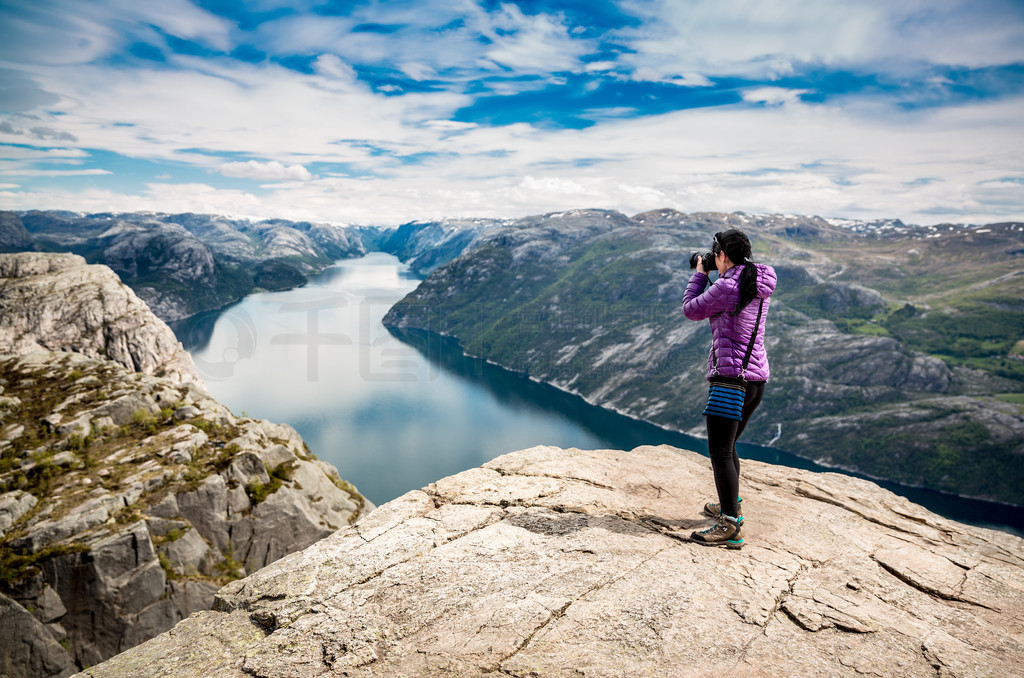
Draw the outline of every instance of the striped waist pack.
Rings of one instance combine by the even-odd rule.
[[[703,416],[713,415],[742,422],[742,413],[747,383],[745,379],[738,377],[712,376],[710,380],[707,404],[702,413]]]

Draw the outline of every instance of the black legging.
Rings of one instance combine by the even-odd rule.
[[[713,415],[706,416],[709,456],[711,461],[721,512],[734,517],[738,514],[738,500],[740,463],[735,444],[763,397],[765,385],[765,381],[749,381],[747,385],[742,414],[742,422]]]

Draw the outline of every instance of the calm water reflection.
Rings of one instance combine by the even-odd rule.
[[[207,315],[175,329],[193,356],[212,393],[234,411],[293,425],[317,455],[335,466],[377,505],[440,478],[483,463],[503,453],[539,444],[586,448],[606,447],[606,441],[561,411],[549,409],[523,393],[445,369],[417,349],[391,336],[380,322],[387,309],[419,284],[394,257],[378,253],[331,267],[305,287],[282,292],[255,294],[215,316]]]
[[[595,408],[577,398],[461,354],[454,342],[416,332],[393,338],[380,322],[387,310],[419,284],[395,257],[377,252],[362,259],[344,261],[328,269],[304,287],[288,291],[257,294],[219,312],[198,316],[174,328],[215,396],[235,412],[292,425],[319,457],[331,463],[377,505],[435,480],[481,464],[501,454],[539,444],[586,449],[631,449],[641,444],[666,444],[704,451],[704,440],[673,433]],[[887,487],[937,512],[959,520],[1024,531],[1024,510],[955,498],[886,483]],[[827,469],[779,450],[741,444],[741,457],[813,470]]]

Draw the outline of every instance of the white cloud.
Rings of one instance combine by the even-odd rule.
[[[591,193],[579,183],[572,180],[549,176],[545,177],[535,177],[527,175],[519,183],[519,188],[532,194],[543,193],[558,196],[582,196]]]
[[[770,105],[779,105],[799,103],[800,98],[803,94],[807,94],[810,90],[800,89],[790,89],[778,87],[759,87],[744,90],[741,95],[743,100],[749,103],[762,103]]]
[[[352,67],[341,60],[338,56],[331,54],[324,54],[316,58],[313,64],[313,68],[318,74],[347,83],[354,83],[357,78],[356,73]]]
[[[158,26],[162,31],[179,38],[198,41],[224,51],[229,50],[231,46],[230,34],[232,29],[231,23],[198,7],[189,0],[162,0],[158,2],[139,2],[135,0],[117,0],[109,5],[114,14],[123,18],[134,18],[139,24]]]
[[[107,175],[114,174],[110,171],[96,168],[88,169],[62,170],[54,169],[0,169],[0,175],[18,176],[25,177],[58,177]]]
[[[426,63],[418,61],[403,63],[398,65],[399,70],[414,80],[420,81],[434,79],[438,77],[437,71],[432,67]]]
[[[39,81],[63,92],[64,98],[53,114],[44,114],[40,123],[75,135],[83,148],[100,148],[127,156],[192,162],[216,170],[224,160],[218,154],[237,153],[274,158],[285,164],[385,162],[384,158],[374,159],[360,139],[381,147],[396,146],[407,148],[435,135],[418,124],[448,118],[453,110],[470,102],[466,96],[444,92],[418,93],[395,97],[381,96],[360,85],[349,85],[329,76],[300,74],[271,63],[257,65],[214,59],[179,58],[180,70],[110,70],[90,65],[38,70]],[[212,152],[186,151],[182,149],[207,149]],[[340,68],[340,62],[322,62]],[[131,126],[117,124],[131,120]]]
[[[446,132],[460,132],[476,128],[478,125],[474,123],[463,122],[452,120],[431,120],[423,123],[423,126]]]
[[[76,163],[90,157],[89,153],[81,149],[71,148],[36,148],[24,146],[8,146],[3,148],[3,158],[9,160],[58,162],[71,163]]]
[[[830,65],[839,68],[870,68],[893,73],[910,73],[928,63],[974,67],[1018,63],[1024,59],[1024,41],[1021,36],[1024,6],[1012,0],[951,0],[942,3],[881,0],[733,0],[727,4],[714,0],[691,0],[683,4],[672,0],[624,0],[623,10],[645,19],[641,26],[613,32],[631,49],[620,57],[619,63],[655,82],[681,73],[773,79],[791,73],[795,64]]]
[[[0,58],[13,62],[63,65],[89,62],[104,57],[137,41],[160,44],[164,41],[154,29],[179,38],[193,40],[220,50],[230,50],[231,23],[198,7],[188,0],[163,0],[159,2],[138,2],[134,0],[110,0],[84,3],[77,0],[36,0],[30,3],[5,3],[0,6],[0,24],[4,24],[3,39],[0,43]]]
[[[493,42],[486,50],[486,59],[501,67],[513,69],[518,73],[545,73],[581,70],[580,57],[589,51],[588,41],[572,38],[567,26],[557,18],[547,14],[527,15],[515,4],[503,4],[499,11],[488,17],[493,24],[482,31]]]
[[[251,160],[244,162],[232,162],[221,165],[220,173],[226,177],[254,179],[260,181],[307,181],[313,178],[307,168],[297,164],[286,166],[279,162],[273,161],[263,163]]]

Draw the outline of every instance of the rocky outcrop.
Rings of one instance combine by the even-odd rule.
[[[312,456],[292,428],[233,415],[196,384],[130,372],[113,362],[71,353],[38,352],[19,356],[0,356],[0,527],[1,590],[17,604],[33,612],[55,642],[62,641],[78,666],[89,666],[164,631],[193,612],[210,608],[213,594],[224,582],[258,569],[355,521],[370,508],[356,490],[339,478],[336,469]],[[20,647],[0,641],[0,657],[15,657]],[[37,642],[41,649],[54,649],[44,639]],[[8,672],[9,676],[50,674]]]
[[[213,610],[193,615],[168,632],[81,674],[90,678],[176,676],[532,676],[745,675],[1010,676],[1024,672],[1024,588],[1024,540],[943,519],[865,480],[744,461],[743,484],[746,547],[736,552],[709,548],[688,541],[689,532],[709,524],[699,513],[714,484],[706,457],[669,447],[642,447],[631,452],[562,450],[542,446],[504,456],[391,501],[360,522],[220,590]]]
[[[175,381],[201,383],[191,358],[168,327],[157,319],[143,301],[106,266],[87,266],[83,257],[70,254],[20,253],[0,255],[0,354],[16,354],[34,351],[71,351],[109,359],[131,370],[146,374],[166,376]]]
[[[151,638],[194,612],[209,609],[217,588],[354,522],[373,507],[329,465],[316,459],[291,427],[234,415],[208,393],[171,331],[106,266],[87,266],[77,254],[0,254],[0,631],[0,673],[8,677],[64,676]]]

